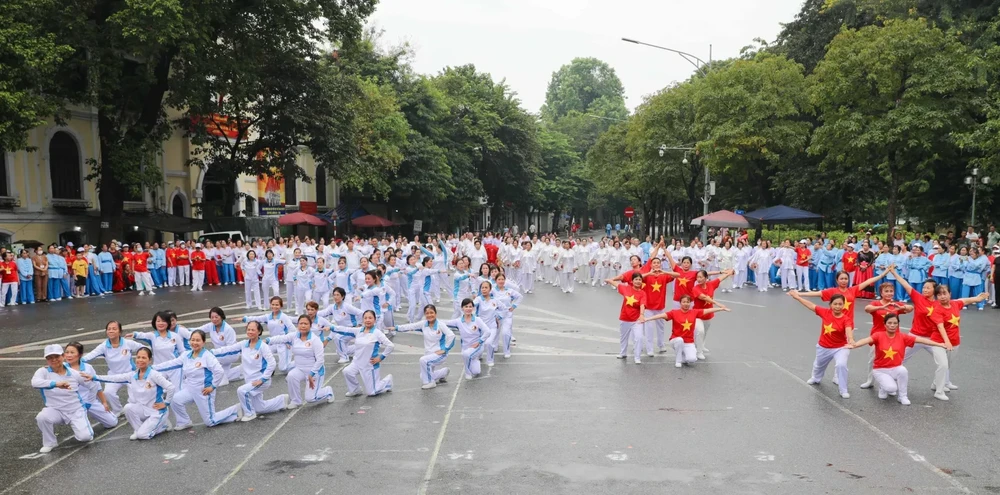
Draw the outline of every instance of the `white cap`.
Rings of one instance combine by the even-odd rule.
[[[68,247],[72,247],[75,245],[71,242],[67,242],[66,245]]]
[[[50,344],[45,346],[44,351],[44,357],[48,357],[52,355],[62,355],[64,351],[62,347],[58,344]]]
[[[799,241],[801,242],[799,243],[806,243],[806,244],[808,243],[807,239],[803,239]]]
[[[81,247],[77,249],[77,252],[81,252],[80,253],[84,252],[84,249]]]
[[[196,243],[195,246],[197,248],[201,248],[204,246],[200,243]]]

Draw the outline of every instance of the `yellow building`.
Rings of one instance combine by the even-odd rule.
[[[34,152],[0,150],[0,246],[32,240],[47,244],[71,241],[77,244],[99,241],[100,218],[98,194],[94,183],[83,179],[89,174],[89,161],[99,159],[99,137],[96,110],[79,108],[72,110],[64,127],[51,122],[29,132],[28,144]],[[125,203],[127,233],[124,240],[133,241],[173,240],[174,235],[156,223],[155,213],[164,213],[179,217],[199,219],[221,216],[257,216],[260,212],[257,202],[257,177],[239,176],[234,187],[239,193],[231,205],[217,205],[222,189],[228,185],[214,179],[211,165],[205,170],[185,164],[195,146],[179,132],[175,132],[164,144],[154,163],[162,170],[162,183],[154,188],[144,188],[143,192]],[[286,182],[284,189],[287,211],[297,211],[302,204],[315,203],[320,212],[334,208],[339,200],[339,190],[334,180],[328,179],[320,167],[318,179],[316,164],[308,150],[303,148],[298,163],[313,180],[311,184],[300,180]],[[178,235],[196,237],[197,231]],[[182,225],[184,220],[178,219],[170,225]]]

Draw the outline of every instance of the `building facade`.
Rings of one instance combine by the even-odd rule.
[[[85,179],[90,172],[90,163],[100,158],[97,115],[94,109],[79,108],[71,110],[69,119],[62,125],[50,122],[29,132],[28,145],[33,151],[0,150],[0,246],[32,241],[63,244],[70,240],[77,244],[98,242],[101,225],[98,194],[94,183]],[[128,198],[125,203],[126,221],[125,241],[171,241],[177,236],[196,237],[197,232],[176,233],[161,231],[147,221],[142,227],[130,224],[129,217],[155,214],[167,214],[184,218],[203,219],[218,216],[258,216],[261,212],[258,203],[258,178],[251,176],[240,176],[233,185],[216,180],[210,165],[205,169],[185,163],[195,146],[180,132],[176,130],[150,164],[135,166],[156,166],[161,170],[162,182]],[[309,184],[302,180],[286,181],[283,192],[287,211],[310,210],[326,211],[336,206],[339,200],[339,189],[317,164],[307,149],[303,149],[298,157],[299,165],[312,180]],[[232,204],[222,205],[213,202],[220,197],[233,197]],[[239,194],[221,195],[220,189],[232,186]]]

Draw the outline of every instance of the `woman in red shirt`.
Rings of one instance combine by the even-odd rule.
[[[932,346],[944,347],[944,344],[936,343],[927,338],[915,336],[898,331],[899,325],[899,316],[893,312],[889,312],[882,319],[882,331],[874,332],[870,336],[848,345],[852,349],[868,345],[874,350],[874,378],[878,385],[878,397],[884,400],[890,395],[897,395],[897,400],[903,405],[910,405],[907,393],[908,371],[903,365],[907,347],[912,347],[916,343]]]
[[[694,327],[697,321],[712,313],[719,311],[729,311],[729,309],[723,306],[704,309],[694,309],[692,304],[693,298],[689,295],[682,295],[680,303],[680,309],[675,309],[655,316],[645,321],[664,319],[672,322],[672,333],[669,341],[675,352],[675,367],[679,368],[686,364],[690,365],[697,361]]]
[[[674,278],[673,310],[680,308],[681,297],[685,295],[691,296],[693,301],[692,290],[696,282],[698,272],[690,270],[693,262],[691,257],[685,255],[679,264],[675,262],[669,251],[664,251],[672,271],[664,272],[668,275]],[[707,272],[709,276],[719,275],[722,272],[716,271]]]
[[[942,312],[941,316],[948,340],[952,348],[947,351],[948,355],[947,359],[948,369],[945,374],[944,391],[948,392],[959,389],[950,379],[950,370],[953,366],[956,352],[960,345],[960,330],[961,312],[964,306],[979,303],[987,298],[988,294],[984,292],[973,298],[952,299],[950,288],[943,284],[939,284],[935,290],[935,296]],[[938,343],[944,343],[944,338],[938,333],[931,335],[931,340]],[[937,391],[942,390],[937,387]]]
[[[708,272],[702,270],[697,273],[696,283],[692,290],[694,309],[707,309],[712,307],[717,304],[713,299],[715,292],[719,287],[722,281],[733,275],[734,271],[730,270],[723,271],[720,278],[709,280]],[[707,336],[707,331],[711,325],[711,321],[715,316],[710,313],[706,313],[704,317],[700,318],[696,321],[696,325],[695,340],[698,360],[705,360],[704,353],[709,352],[705,346],[705,340]]]
[[[950,344],[942,319],[943,310],[935,299],[934,294],[938,284],[932,279],[926,279],[922,285],[922,291],[918,292],[902,277],[895,270],[893,266],[890,270],[896,278],[897,283],[905,290],[912,300],[914,308],[914,316],[910,333],[915,336],[930,338],[937,334],[946,345],[944,349],[918,343],[913,346],[913,350],[925,349],[932,355],[936,368],[933,388],[936,392],[933,396],[940,400],[948,400],[946,393],[945,383],[948,366],[948,356],[946,350]],[[904,357],[904,363],[917,353],[911,352]]]
[[[798,292],[793,290],[787,293],[822,319],[821,333],[816,349],[816,357],[814,362],[812,376],[806,383],[815,385],[820,383],[831,360],[835,361],[836,381],[841,397],[847,400],[850,396],[847,388],[848,380],[848,373],[847,362],[849,354],[849,349],[848,345],[853,343],[853,321],[848,315],[846,308],[846,297],[842,294],[835,294],[830,298],[830,308],[823,308],[803,298]]]
[[[879,286],[880,299],[865,307],[865,312],[871,314],[873,321],[870,335],[886,331],[885,320],[888,315],[892,314],[897,315],[909,313],[915,310],[913,306],[904,304],[898,301],[894,301],[895,289],[895,284],[891,282],[885,282]],[[873,366],[876,359],[876,348],[872,347],[869,355],[868,372],[868,379],[859,387],[863,389],[867,389],[872,387],[874,378],[873,372],[874,368]]]
[[[845,270],[837,272],[835,276],[836,283],[836,287],[831,288],[820,291],[802,292],[798,294],[802,297],[819,297],[824,301],[832,301],[833,295],[842,295],[845,300],[844,311],[849,318],[853,328],[854,324],[854,304],[861,291],[885,277],[892,270],[887,270],[879,275],[868,279],[854,286],[851,286],[851,275],[847,272],[845,266]],[[856,252],[851,254],[856,256]]]
[[[642,274],[634,271],[629,284],[610,279],[605,281],[612,285],[624,297],[620,313],[620,340],[621,348],[618,359],[626,359],[629,339],[633,337],[634,364],[641,364],[641,352],[643,344],[643,324],[642,317],[646,304],[646,295],[642,288],[643,284]]]

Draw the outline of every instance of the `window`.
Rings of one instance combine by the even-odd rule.
[[[184,204],[182,199],[179,195],[175,195],[172,201],[171,209],[171,213],[176,216],[183,217],[185,216],[184,208]]]
[[[12,243],[12,236],[9,234],[5,232],[0,231],[0,246],[10,246]]]
[[[316,202],[317,206],[327,206],[327,189],[325,168],[322,166],[317,166],[315,177],[316,189]]]
[[[53,136],[49,144],[49,158],[50,176],[52,187],[52,198],[65,199],[83,199],[82,195],[80,151],[75,140],[69,133],[60,131]]]
[[[249,217],[257,215],[256,206],[256,199],[248,195],[245,198],[245,216]]]
[[[292,206],[297,205],[296,182],[297,182],[295,178],[285,176],[285,206]]]

